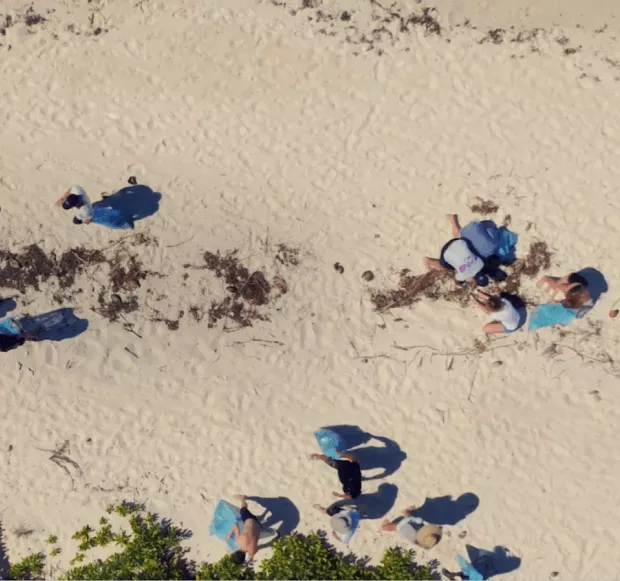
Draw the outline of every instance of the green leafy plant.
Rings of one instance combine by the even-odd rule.
[[[57,543],[58,539],[58,537],[54,535],[50,535],[47,540],[46,542],[49,544],[53,544]]]
[[[45,579],[44,573],[45,555],[42,553],[35,553],[24,558],[20,561],[10,566],[9,573],[9,578],[16,580]]]
[[[77,552],[70,562],[71,566],[64,574],[64,579],[149,579],[258,580],[328,579],[339,580],[419,580],[432,578],[436,573],[436,569],[418,565],[414,560],[415,553],[394,548],[387,550],[377,566],[369,565],[369,559],[337,551],[328,541],[324,531],[307,535],[293,534],[274,541],[272,554],[262,560],[255,570],[252,563],[237,565],[229,555],[214,563],[204,563],[197,567],[187,554],[189,549],[182,547],[182,543],[190,534],[145,509],[142,504],[124,503],[108,507],[107,512],[128,520],[128,528],[115,532],[107,518],[100,519],[98,529],[86,525],[71,537],[78,543]],[[10,579],[44,579],[45,554],[36,552],[10,568]],[[104,559],[93,558],[89,552],[94,548],[114,545],[117,550]],[[53,557],[60,555],[60,549],[55,546],[49,554]],[[46,541],[55,545],[57,538],[51,535]]]

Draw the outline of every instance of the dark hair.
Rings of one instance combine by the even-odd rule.
[[[64,201],[62,205],[63,209],[68,210],[75,207],[79,208],[83,206],[82,198],[76,194],[70,194]]]
[[[580,285],[573,288],[568,291],[565,298],[561,303],[565,308],[570,309],[577,309],[583,306],[590,299],[590,295],[586,287]]]
[[[233,553],[232,552],[231,558],[234,564],[239,565],[243,564],[245,562],[246,554],[243,550],[239,550]]]
[[[488,298],[488,303],[487,303],[491,310],[495,312],[499,311],[503,308],[503,304],[501,298],[496,296],[493,296]]]

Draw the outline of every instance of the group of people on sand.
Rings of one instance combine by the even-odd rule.
[[[504,293],[496,295],[483,291],[478,287],[485,287],[489,285],[490,280],[501,282],[507,278],[507,274],[501,267],[512,263],[515,259],[515,249],[517,236],[503,227],[498,227],[491,221],[473,221],[461,228],[457,215],[450,213],[447,217],[450,224],[453,238],[446,243],[441,250],[439,259],[425,257],[424,262],[428,270],[452,272],[457,283],[470,286],[473,298],[480,309],[493,319],[482,327],[486,334],[500,334],[516,332],[525,322],[525,313],[521,312],[513,297]],[[551,295],[553,301],[568,311],[583,315],[593,304],[593,299],[586,279],[578,273],[572,273],[562,278],[557,278],[545,275],[538,282],[538,287],[548,291]],[[558,294],[562,295],[562,299],[557,299]]]
[[[338,541],[346,544],[350,541],[364,515],[365,506],[359,502],[362,491],[362,473],[359,460],[350,452],[335,450],[336,458],[321,454],[311,454],[310,459],[322,462],[337,472],[343,491],[331,493],[339,500],[329,506],[314,505],[315,509],[330,518],[331,535]],[[244,495],[234,495],[234,499],[240,503],[235,521],[223,540],[234,540],[237,548],[231,555],[233,562],[239,564],[252,560],[258,551],[260,540],[269,537],[274,539],[279,536],[277,532],[262,527],[259,518],[249,510],[248,503],[249,498]],[[443,527],[426,521],[415,513],[419,507],[411,506],[403,511],[401,516],[391,520],[386,518],[380,523],[379,531],[387,533],[396,533],[407,545],[415,545],[429,551],[441,541],[443,534]],[[462,565],[462,571],[453,573],[443,568],[442,573],[449,579],[459,578],[477,580],[485,577],[471,565]],[[459,562],[467,563],[459,555]]]

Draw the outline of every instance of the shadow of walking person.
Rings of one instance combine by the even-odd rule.
[[[506,548],[502,546],[497,546],[491,551],[478,548],[471,545],[466,545],[466,548],[470,562],[487,580],[496,575],[502,575],[513,571],[519,568],[521,564],[521,558],[513,554]]]
[[[17,320],[26,333],[31,333],[36,336],[35,341],[60,341],[74,338],[86,331],[89,325],[88,320],[78,318],[73,312],[73,308],[63,308],[40,315],[26,317]]]
[[[411,512],[413,516],[418,517],[431,524],[440,525],[455,525],[477,509],[479,505],[479,497],[473,493],[465,493],[455,499],[449,495],[441,497],[427,498],[424,504]]]
[[[98,201],[93,204],[93,208],[99,206],[114,209],[124,216],[129,217],[134,221],[140,220],[153,215],[158,211],[162,196],[160,192],[155,192],[146,185],[131,185],[105,197],[103,200]]]
[[[258,517],[261,527],[275,529],[275,525],[280,524],[277,530],[279,536],[287,535],[293,532],[299,524],[300,520],[300,514],[295,504],[288,498],[282,496],[276,497],[271,497],[249,496],[247,499],[258,504],[264,508],[263,514]]]

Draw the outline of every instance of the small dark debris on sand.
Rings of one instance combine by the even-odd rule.
[[[140,286],[142,280],[146,279],[149,273],[143,269],[142,264],[132,255],[125,257],[118,254],[110,262],[110,274],[109,276],[112,289],[115,292],[124,291],[135,292]]]
[[[534,277],[551,266],[551,262],[552,254],[545,241],[536,241],[531,244],[528,253],[525,258],[517,259],[513,265],[511,265],[509,275],[505,282],[500,285],[503,291],[512,294],[518,293],[520,289],[522,276]]]
[[[371,299],[377,311],[384,311],[393,308],[410,306],[424,298],[435,301],[440,299],[458,303],[464,307],[469,301],[469,293],[466,285],[460,285],[455,282],[452,274],[438,271],[430,271],[420,275],[413,275],[405,268],[400,274],[399,288],[371,291]]]
[[[113,322],[125,315],[139,310],[139,303],[136,296],[130,296],[125,299],[121,298],[119,294],[113,294],[108,297],[103,290],[99,295],[98,299],[99,307],[96,311],[102,316]]]
[[[253,321],[258,320],[264,321],[269,320],[266,314],[260,311],[259,308],[268,306],[288,290],[285,280],[281,277],[275,277],[271,283],[262,271],[258,270],[252,272],[239,261],[237,249],[225,254],[206,252],[204,256],[204,268],[213,272],[217,278],[222,278],[225,282],[228,296],[219,301],[212,301],[208,312],[209,320],[209,327],[214,327],[218,321],[225,318],[235,322],[240,327],[251,326]]]
[[[479,44],[483,44],[488,42],[492,42],[492,43],[497,45],[503,43],[504,38],[505,30],[500,28],[490,29],[484,37],[480,41],[479,39]]]
[[[24,21],[27,26],[34,26],[38,24],[44,23],[46,20],[44,17],[34,11],[33,7],[29,7],[25,14]]]
[[[158,311],[154,311],[154,315],[149,319],[153,322],[160,322],[165,323],[169,331],[178,331],[180,324],[180,320],[184,317],[185,313],[182,310],[178,312],[177,319],[170,319],[166,317]]]
[[[201,322],[203,319],[205,314],[204,309],[202,306],[196,305],[192,305],[188,310],[190,316],[197,322]]]
[[[582,48],[580,47],[575,48],[573,47],[569,47],[564,49],[564,54],[568,56],[572,55],[578,52]]]
[[[499,210],[499,206],[493,202],[489,200],[484,200],[478,196],[478,202],[470,206],[470,210],[474,213],[482,215],[489,215],[494,213]]]
[[[369,282],[373,280],[374,279],[374,275],[372,271],[368,270],[364,272],[363,272],[361,276],[361,277],[364,281]]]
[[[344,267],[338,262],[336,262],[333,266],[336,271],[340,274],[343,274],[344,272]]]
[[[299,249],[282,244],[277,244],[277,252],[275,258],[275,260],[285,266],[298,266],[300,262],[299,255]]]

